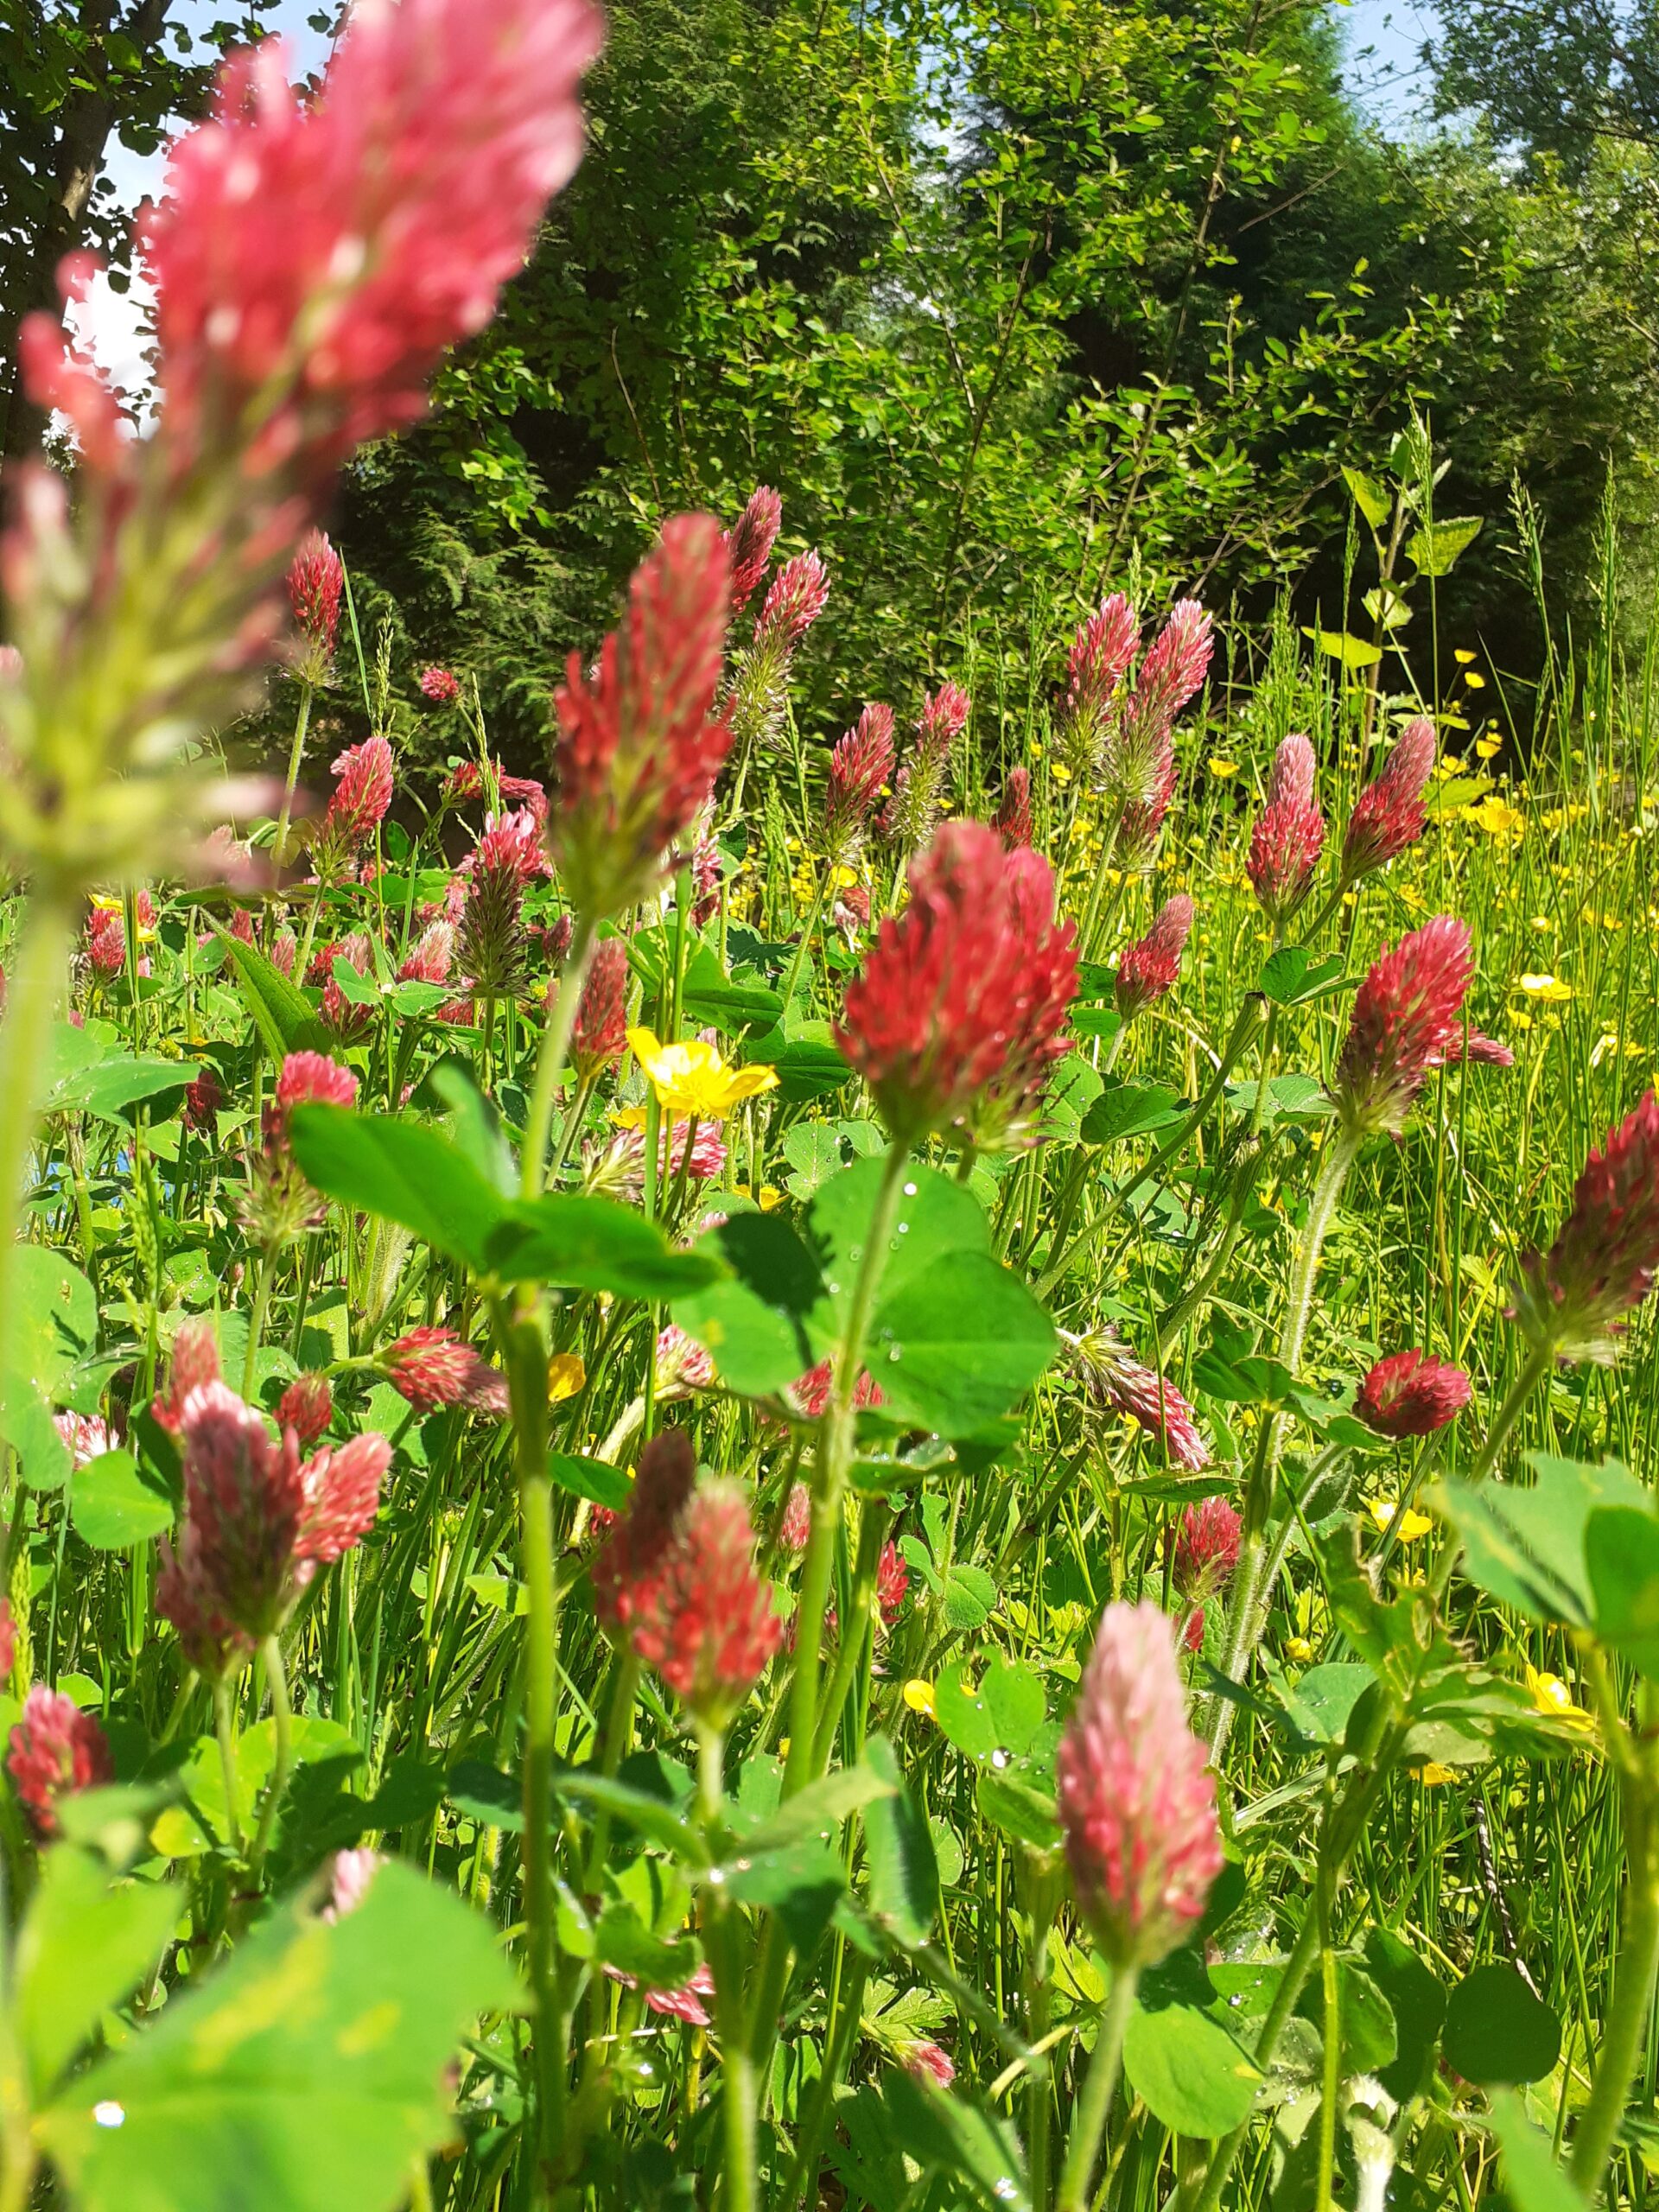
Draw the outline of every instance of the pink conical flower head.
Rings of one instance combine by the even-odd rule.
[[[708,1726],[724,1727],[779,1647],[783,1636],[770,1585],[755,1570],[754,1539],[744,1493],[737,1484],[721,1480],[696,1490],[678,1519],[650,1606],[638,1614],[632,1629],[632,1646]]]
[[[1239,1514],[1225,1498],[1217,1495],[1187,1508],[1173,1534],[1171,1569],[1173,1588],[1186,1599],[1210,1596],[1226,1584],[1236,1567],[1241,1546],[1242,1523]]]
[[[1114,1603],[1106,1609],[1057,1758],[1058,1801],[1069,1867],[1078,1906],[1109,1961],[1118,1972],[1154,1963],[1181,1941],[1199,1916],[1224,1861],[1213,1781],[1206,1768],[1206,1750],[1188,1723],[1171,1624],[1154,1605]]]
[[[1627,1315],[1649,1296],[1659,1266],[1659,1100],[1650,1087],[1625,1121],[1609,1134],[1602,1151],[1592,1152],[1575,1186],[1572,1211],[1548,1253],[1528,1255],[1516,1300],[1516,1317],[1529,1342],[1565,1359],[1609,1363],[1615,1357]]]
[[[1031,846],[1033,838],[1033,816],[1029,772],[1021,766],[1009,770],[994,824],[1008,850]]]
[[[1181,961],[1194,916],[1193,902],[1188,895],[1178,893],[1165,903],[1144,936],[1127,947],[1121,957],[1116,977],[1116,1000],[1118,1011],[1126,1022],[1165,995],[1179,978]]]
[[[693,514],[670,518],[658,547],[635,572],[624,623],[606,639],[591,675],[574,652],[556,697],[556,790],[548,826],[568,891],[575,909],[596,919],[620,912],[642,897],[659,876],[666,855],[698,819],[732,741],[731,728],[715,712],[731,582],[726,550],[713,518]]]
[[[781,524],[781,498],[775,490],[761,485],[752,494],[736,524],[721,536],[731,567],[730,609],[734,616],[741,612],[765,576]]]
[[[1062,755],[1073,775],[1088,775],[1098,764],[1117,703],[1122,680],[1140,644],[1139,617],[1129,600],[1120,594],[1110,595],[1077,630],[1069,652],[1066,688],[1058,717]]]
[[[1344,1128],[1353,1135],[1400,1134],[1423,1084],[1462,1027],[1462,1007],[1475,970],[1467,925],[1452,917],[1440,916],[1402,939],[1397,948],[1385,948],[1359,987],[1347,1037],[1328,1090]]]
[[[37,1835],[48,1840],[59,1832],[57,1805],[61,1798],[112,1781],[115,1775],[106,1738],[95,1718],[81,1711],[72,1698],[36,1683],[25,1698],[21,1719],[11,1731],[5,1765]]]
[[[948,823],[911,872],[911,901],[901,917],[886,922],[859,977],[849,989],[837,1041],[851,1065],[868,1081],[893,1133],[913,1139],[982,1109],[1007,1131],[1034,1110],[1053,1062],[1067,1049],[1062,1032],[1077,985],[1074,925],[1055,923],[1053,879],[1046,861],[1027,849],[1007,854],[995,832],[975,823]]]
[[[1435,1360],[1413,1348],[1379,1360],[1366,1373],[1356,1397],[1355,1413],[1377,1433],[1396,1439],[1427,1435],[1447,1425],[1468,1405],[1472,1394],[1468,1376],[1456,1365]]]
[[[603,1069],[619,1063],[626,1046],[626,1006],[630,976],[626,939],[614,937],[602,939],[595,948],[578,1003],[569,1047],[572,1064],[582,1081],[590,1084]]]
[[[1412,720],[1402,733],[1381,772],[1359,796],[1351,817],[1344,843],[1341,879],[1344,888],[1395,858],[1421,836],[1427,818],[1422,796],[1437,755],[1433,724],[1423,716]]]
[[[869,818],[880,794],[893,775],[895,758],[893,709],[877,702],[865,705],[855,726],[837,742],[831,753],[825,800],[823,837],[824,857],[831,866],[849,866],[861,849]]]

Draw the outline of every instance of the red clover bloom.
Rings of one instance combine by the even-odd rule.
[[[1224,1861],[1212,1778],[1206,1769],[1207,1751],[1188,1724],[1171,1624],[1153,1604],[1108,1605],[1057,1758],[1058,1811],[1078,1907],[1113,1968],[1132,1971],[1162,1958],[1198,1919]]]
[[[780,526],[782,505],[779,494],[771,487],[761,485],[752,494],[736,524],[722,536],[731,570],[730,609],[734,618],[747,605],[765,576]]]
[[[1472,1393],[1468,1376],[1454,1364],[1435,1360],[1419,1350],[1410,1349],[1379,1360],[1367,1372],[1356,1395],[1355,1412],[1360,1420],[1379,1434],[1396,1439],[1427,1435],[1447,1425],[1469,1404]]]
[[[1530,1344],[1560,1358],[1609,1363],[1615,1358],[1627,1315],[1649,1296],[1659,1266],[1659,1100],[1650,1087],[1627,1118],[1608,1135],[1603,1150],[1592,1152],[1576,1183],[1571,1212],[1548,1254],[1530,1253],[1522,1263],[1522,1279],[1516,1298],[1516,1318]]]
[[[1077,986],[1074,925],[1053,921],[1053,879],[1046,861],[1027,849],[1006,854],[998,834],[980,823],[948,823],[911,870],[911,900],[901,917],[886,921],[859,976],[848,991],[837,1040],[850,1064],[868,1082],[893,1135],[910,1141],[961,1122],[982,1104],[1007,1128],[1029,1115],[1039,1101],[1052,1065],[1067,1048],[1063,1028]]]
[[[1349,1031],[1328,1090],[1344,1128],[1351,1136],[1402,1132],[1412,1105],[1430,1072],[1461,1032],[1463,1004],[1475,970],[1469,931],[1462,921],[1441,915],[1402,939],[1397,948],[1385,947],[1358,988]]]
[[[1380,772],[1358,797],[1348,824],[1342,856],[1341,883],[1344,889],[1395,858],[1421,836],[1427,818],[1422,796],[1436,759],[1436,741],[1433,723],[1423,716],[1408,722]]]
[[[705,514],[671,518],[658,547],[634,573],[625,621],[604,641],[595,669],[584,674],[581,657],[573,653],[556,698],[556,783],[549,829],[572,903],[593,921],[621,911],[642,897],[659,874],[664,855],[692,825],[706,802],[731,741],[731,729],[715,715],[729,589],[728,562],[717,525]]]
[[[1166,995],[1179,978],[1182,957],[1194,917],[1193,901],[1182,893],[1173,896],[1162,906],[1145,935],[1128,946],[1121,956],[1116,976],[1116,999],[1118,1012],[1126,1022]]]
[[[58,1833],[57,1802],[61,1798],[114,1780],[114,1771],[107,1741],[97,1720],[79,1709],[71,1697],[37,1683],[29,1690],[20,1720],[11,1730],[6,1764],[19,1797],[38,1836],[48,1840]]]

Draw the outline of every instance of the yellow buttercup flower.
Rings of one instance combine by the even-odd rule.
[[[548,1392],[550,1403],[556,1402],[575,1396],[584,1387],[586,1380],[585,1364],[580,1357],[570,1353],[558,1353],[551,1356],[548,1367]]]
[[[1520,834],[1524,829],[1525,817],[1522,811],[1508,804],[1493,794],[1468,810],[1468,818],[1489,835],[1496,836]]]
[[[696,1039],[663,1045],[649,1029],[636,1028],[627,1031],[627,1041],[653,1090],[663,1110],[672,1116],[702,1121],[723,1121],[742,1101],[776,1086],[778,1077],[771,1066],[728,1067],[716,1046]]]
[[[1502,740],[1495,738],[1481,738],[1477,741],[1475,749],[1478,755],[1482,760],[1489,760],[1496,756],[1502,748]]]
[[[1465,667],[1472,664],[1477,658],[1477,654],[1472,650],[1462,648],[1454,649],[1454,658],[1459,665]]]
[[[903,1693],[904,1701],[910,1709],[931,1720],[937,1720],[937,1714],[934,1684],[925,1680],[916,1678],[906,1682]]]
[[[1569,1001],[1573,995],[1572,986],[1552,974],[1522,974],[1518,987],[1524,993],[1553,1002]]]
[[[1286,1640],[1284,1647],[1286,1657],[1295,1663],[1305,1664],[1312,1661],[1314,1649],[1307,1638],[1298,1635],[1293,1635]]]
[[[1401,1514],[1396,1500],[1380,1498],[1369,1499],[1366,1508],[1374,1523],[1380,1532],[1387,1533],[1393,1526],[1398,1513],[1399,1516],[1398,1539],[1402,1544],[1415,1541],[1433,1528],[1432,1519],[1408,1507]]]
[[[1465,669],[1464,675],[1464,682],[1469,688],[1477,690],[1485,688],[1486,679],[1484,675],[1471,669]]]
[[[1424,1764],[1417,1771],[1417,1778],[1426,1787],[1441,1786],[1455,1782],[1457,1777],[1455,1770],[1439,1762],[1430,1761]]]
[[[1219,779],[1225,779],[1232,776],[1237,772],[1237,763],[1231,760],[1218,756],[1211,756],[1208,761],[1209,772]]]
[[[762,1212],[768,1212],[774,1210],[784,1202],[784,1192],[777,1186],[770,1183],[763,1183],[759,1193],[758,1203]]]
[[[1557,1675],[1535,1669],[1529,1662],[1525,1668],[1526,1688],[1536,1709],[1545,1715],[1562,1720],[1578,1730],[1592,1732],[1595,1726],[1593,1716],[1573,1700],[1568,1686]]]

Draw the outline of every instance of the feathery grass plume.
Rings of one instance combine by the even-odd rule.
[[[1006,854],[997,833],[977,823],[947,823],[911,870],[911,900],[901,916],[886,921],[859,976],[848,990],[836,1042],[851,1065],[869,1083],[893,1135],[912,1143],[929,1131],[961,1124],[977,1109],[1005,1132],[1022,1123],[1037,1107],[1052,1064],[1068,1047],[1063,1031],[1077,982],[1074,925],[1054,923],[1052,874],[1045,861],[1027,849]]]
[[[1400,1134],[1429,1072],[1443,1061],[1448,1047],[1461,1029],[1463,1004],[1475,970],[1469,931],[1461,919],[1440,915],[1402,939],[1396,948],[1385,947],[1359,987],[1347,1036],[1327,1090],[1343,1126],[1351,1135]]]
[[[1185,893],[1176,893],[1163,905],[1144,936],[1130,944],[1121,955],[1115,981],[1116,1009],[1126,1022],[1165,995],[1179,979],[1181,962],[1194,917],[1193,901]]]
[[[1360,1383],[1354,1410],[1359,1419],[1378,1433],[1397,1439],[1430,1434],[1448,1424],[1469,1404],[1472,1393],[1468,1376],[1455,1364],[1435,1360],[1420,1350],[1409,1349],[1375,1362]]]
[[[1530,1253],[1523,1262],[1515,1317],[1530,1344],[1563,1359],[1608,1364],[1616,1358],[1628,1315],[1649,1296],[1659,1266],[1659,1100],[1650,1087],[1624,1121],[1609,1133],[1602,1150],[1591,1153],[1575,1185],[1571,1211],[1548,1254]]]
[[[1397,857],[1422,835],[1427,817],[1422,797],[1435,761],[1437,748],[1433,724],[1425,717],[1416,717],[1406,725],[1381,771],[1357,799],[1344,836],[1340,877],[1344,889]]]
[[[1072,1885],[1080,1910],[1109,1961],[1119,1972],[1154,1964],[1179,1942],[1200,1916],[1224,1859],[1213,1786],[1205,1747],[1189,1726],[1170,1622],[1154,1605],[1114,1603],[1106,1608],[1057,1758],[1058,1809]]]
[[[670,518],[658,546],[634,573],[624,622],[606,639],[591,674],[573,652],[556,701],[555,785],[548,824],[553,850],[574,907],[594,922],[620,912],[644,896],[661,875],[668,853],[697,819],[731,743],[731,728],[715,715],[729,591],[728,556],[717,525],[709,515],[691,514]]]

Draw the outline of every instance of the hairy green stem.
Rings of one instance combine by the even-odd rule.
[[[534,1311],[513,1313],[498,1302],[494,1318],[507,1363],[527,1608],[525,1713],[523,1793],[525,1826],[523,1847],[529,1976],[536,2017],[535,2052],[538,2088],[540,2152],[544,2174],[552,2176],[563,2147],[566,2092],[562,1985],[556,1943],[552,1849],[552,1783],[556,1713],[557,1586],[554,1562],[553,1498],[547,1465],[547,1354],[541,1323]]]
[[[272,848],[274,864],[282,867],[313,701],[313,686],[302,680],[300,702]]]
[[[23,1179],[36,1124],[38,1099],[48,1066],[51,1027],[64,974],[71,930],[68,901],[39,895],[29,902],[13,950],[4,1018],[0,1023],[0,1326],[9,1325],[16,1311],[15,1245],[19,1229]]]
[[[869,1324],[899,1205],[909,1147],[895,1140],[888,1151],[838,1351],[820,1433],[819,1463],[815,1471],[810,1533],[803,1571],[791,1702],[791,1741],[784,1785],[785,1796],[793,1796],[815,1773],[823,1626],[845,1486],[855,1441],[855,1396]]]
[[[557,987],[550,1002],[528,1111],[521,1166],[521,1195],[528,1199],[541,1196],[543,1186],[555,1096],[595,942],[595,919],[583,912],[576,916],[569,952]]]
[[[278,1810],[287,1788],[292,1758],[292,1717],[286,1672],[278,1636],[273,1634],[264,1638],[261,1647],[261,1657],[272,1706],[275,1742],[274,1755],[267,1792],[248,1858],[249,1874],[256,1882],[262,1875]]]
[[[223,1674],[213,1679],[213,1704],[226,1809],[226,1840],[239,1858],[244,1848],[238,1805],[237,1764],[232,1731],[232,1714],[228,1679]]]
[[[1620,1771],[1620,1799],[1629,1872],[1612,1999],[1604,2026],[1589,2099],[1574,2130],[1570,2171],[1572,2179],[1586,2200],[1592,2202],[1600,2191],[1634,2075],[1640,2063],[1659,1971],[1659,1822],[1656,1821],[1656,1796],[1651,1745],[1642,1743],[1630,1772]]]
[[[1090,2201],[1090,2185],[1120,2069],[1124,2037],[1135,1993],[1138,1970],[1127,1967],[1117,1969],[1108,1992],[1098,2034],[1080,2095],[1072,2113],[1058,2200],[1058,2212],[1086,2212]]]

